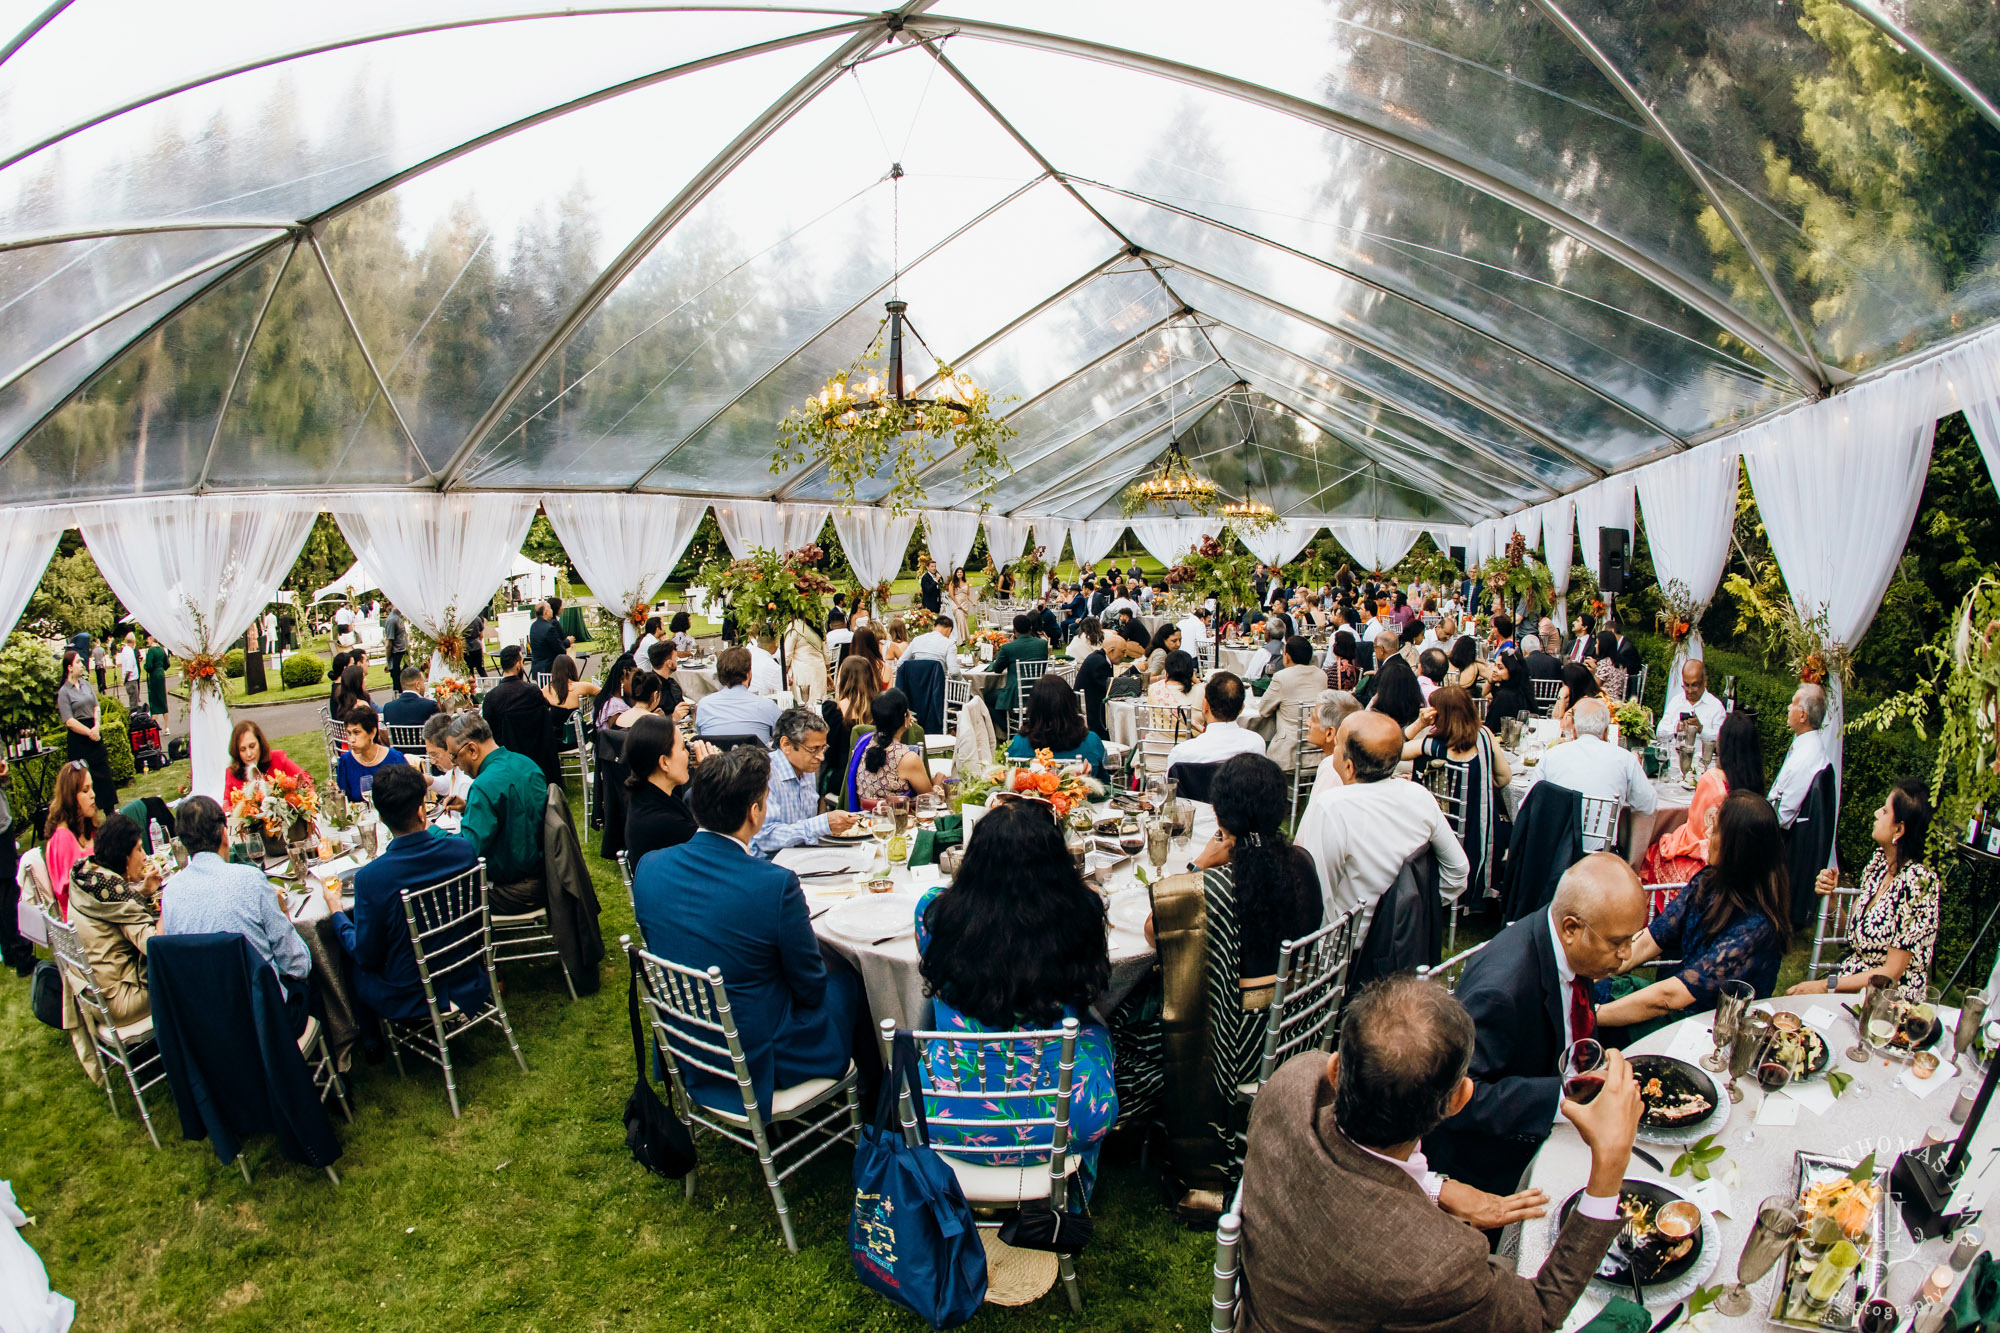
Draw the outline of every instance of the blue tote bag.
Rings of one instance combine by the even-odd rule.
[[[854,1161],[855,1199],[848,1238],[855,1268],[862,1283],[926,1320],[934,1330],[955,1327],[968,1321],[983,1302],[987,1288],[986,1255],[969,1206],[950,1167],[931,1149],[918,1074],[916,1045],[910,1033],[899,1030],[893,1042],[893,1067],[883,1084],[873,1125],[863,1127]],[[907,1143],[894,1113],[899,1088],[908,1088],[921,1142]]]

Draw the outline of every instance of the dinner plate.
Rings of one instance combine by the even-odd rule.
[[[1685,1252],[1669,1259],[1661,1259],[1652,1244],[1642,1244],[1637,1253],[1642,1284],[1651,1287],[1673,1282],[1691,1270],[1700,1261],[1707,1237],[1704,1224],[1696,1229]],[[1667,1203],[1684,1201],[1683,1196],[1664,1185],[1650,1181],[1628,1178],[1621,1184],[1620,1207],[1629,1210],[1634,1202],[1644,1203],[1652,1212]],[[1615,1245],[1605,1255],[1594,1274],[1596,1278],[1628,1290],[1630,1285],[1629,1267]],[[1583,1193],[1580,1188],[1562,1204],[1558,1214],[1558,1226],[1569,1219]]]
[[[821,918],[820,925],[843,938],[860,944],[914,935],[916,896],[892,893],[861,895],[834,906]]]
[[[1714,1079],[1697,1065],[1662,1055],[1636,1055],[1628,1057],[1634,1078],[1641,1090],[1642,1101],[1646,1099],[1645,1087],[1651,1079],[1659,1078],[1663,1093],[1692,1092],[1708,1099],[1711,1104],[1707,1112],[1694,1120],[1678,1124],[1665,1123],[1655,1118],[1650,1109],[1642,1114],[1638,1131],[1640,1140],[1664,1145],[1685,1146],[1720,1128],[1727,1118],[1729,1103]]]
[[[1108,910],[1108,917],[1113,927],[1136,933],[1143,933],[1144,925],[1152,910],[1150,896],[1143,893],[1134,893],[1122,896],[1112,901]]]
[[[828,833],[821,836],[820,842],[825,845],[852,846],[869,841],[872,836],[869,832],[860,829],[844,834]]]

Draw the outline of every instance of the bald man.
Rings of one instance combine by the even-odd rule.
[[[1680,693],[1668,701],[1656,731],[1662,737],[1672,736],[1684,717],[1691,716],[1698,720],[1702,739],[1714,741],[1726,714],[1724,703],[1707,689],[1707,676],[1704,663],[1698,659],[1690,659],[1682,668]]]
[[[1476,1085],[1470,1104],[1425,1138],[1425,1151],[1434,1169],[1488,1192],[1510,1195],[1556,1119],[1561,1098],[1559,1065],[1570,1043],[1595,1034],[1595,1012],[1589,996],[1589,984],[1618,973],[1647,924],[1647,901],[1636,873],[1615,853],[1597,853],[1580,860],[1563,876],[1550,906],[1509,925],[1468,963],[1454,993],[1473,1018],[1477,1036],[1469,1075]]]
[[[1319,870],[1328,919],[1351,910],[1359,910],[1355,941],[1366,941],[1376,902],[1392,887],[1404,864],[1427,844],[1436,855],[1440,896],[1454,902],[1466,887],[1469,865],[1464,851],[1431,793],[1421,784],[1394,778],[1404,739],[1401,727],[1388,715],[1361,710],[1342,721],[1333,750],[1341,782],[1301,825],[1296,841],[1311,854]]]

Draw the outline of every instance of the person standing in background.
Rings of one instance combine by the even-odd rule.
[[[168,711],[167,674],[170,666],[169,656],[156,637],[149,633],[143,664],[147,687],[148,709],[163,728],[168,724]]]
[[[135,634],[128,631],[117,655],[117,668],[126,693],[128,711],[138,711],[140,701],[140,667]]]

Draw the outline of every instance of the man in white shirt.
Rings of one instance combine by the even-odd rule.
[[[1238,720],[1244,710],[1245,692],[1242,680],[1226,670],[1213,673],[1204,688],[1202,709],[1205,727],[1201,734],[1176,744],[1167,755],[1168,768],[1177,763],[1203,764],[1220,763],[1240,753],[1264,754],[1265,743],[1256,733],[1239,725]]]
[[[1394,777],[1404,742],[1401,727],[1387,715],[1365,711],[1354,712],[1341,726],[1333,749],[1342,781],[1302,819],[1297,841],[1313,858],[1319,872],[1328,921],[1338,914],[1358,909],[1355,940],[1366,940],[1376,902],[1392,887],[1404,864],[1428,843],[1437,861],[1439,894],[1446,903],[1456,901],[1467,885],[1469,870],[1467,856],[1430,791],[1421,784]]]
[[[827,655],[830,661],[839,649],[850,645],[854,636],[844,613],[836,610],[829,613],[824,643]]]
[[[947,674],[956,673],[959,667],[952,640],[955,623],[949,615],[939,615],[930,630],[913,638],[903,653],[904,660],[936,660],[945,667]],[[831,632],[828,637],[829,646],[833,641]]]
[[[1383,633],[1394,633],[1394,628],[1387,613],[1379,609],[1380,605],[1365,627],[1362,638],[1363,642],[1372,643]]]
[[[1641,862],[1648,846],[1658,798],[1637,757],[1622,746],[1607,742],[1610,717],[1603,699],[1585,698],[1570,711],[1576,739],[1551,747],[1541,762],[1542,779],[1590,797],[1616,799],[1633,815],[1628,860],[1635,866]]]
[[[1819,685],[1801,684],[1788,706],[1787,723],[1793,734],[1793,740],[1768,796],[1782,828],[1791,828],[1818,772],[1829,764],[1821,731],[1824,720],[1827,696]]]
[[[643,665],[649,661],[649,650],[658,639],[660,628],[660,619],[656,616],[650,616],[644,623],[641,634],[635,641],[632,653],[634,662]]]
[[[1307,734],[1309,742],[1324,751],[1324,758],[1318,763],[1305,814],[1301,815],[1299,828],[1304,829],[1306,818],[1314,808],[1328,800],[1343,783],[1336,741],[1341,727],[1349,716],[1360,711],[1360,703],[1351,692],[1326,690],[1321,693],[1317,703],[1307,716]]]
[[[1205,608],[1197,608],[1177,622],[1182,635],[1182,649],[1197,657],[1208,643],[1207,613]]]
[[[748,646],[751,659],[751,673],[748,687],[751,693],[769,698],[783,692],[785,687],[783,669],[772,649],[776,646],[776,639],[767,633]]]
[[[1725,705],[1717,696],[1707,691],[1705,665],[1700,659],[1691,659],[1683,665],[1682,676],[1683,694],[1669,701],[1655,733],[1663,738],[1672,737],[1684,716],[1692,716],[1699,720],[1701,739],[1715,741],[1726,714]]]
[[[1122,611],[1129,611],[1136,617],[1141,614],[1139,604],[1129,596],[1122,592],[1109,602],[1100,618],[1101,622],[1107,626],[1114,624]]]
[[[334,614],[334,621],[339,630],[344,632],[352,627],[355,619],[355,613],[349,605],[344,603],[339,606]]]

